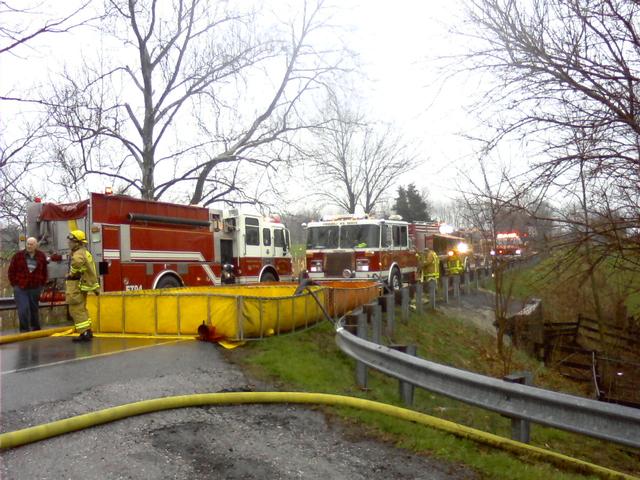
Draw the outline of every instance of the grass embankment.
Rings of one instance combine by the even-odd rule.
[[[579,313],[591,318],[596,318],[596,296],[603,316],[607,321],[623,327],[627,317],[640,318],[640,276],[638,272],[638,262],[629,262],[612,256],[603,260],[593,267],[581,256],[575,253],[556,252],[532,266],[524,265],[505,271],[503,292],[511,288],[511,296],[517,299],[542,298],[545,315],[545,320],[551,322],[575,321]],[[492,281],[487,283],[487,289],[496,290]]]
[[[229,358],[245,367],[254,378],[273,383],[280,391],[288,390],[340,394],[359,397],[400,406],[397,381],[374,371],[369,370],[369,389],[363,392],[355,384],[355,362],[338,349],[334,341],[332,327],[326,322],[316,328],[292,335],[275,337],[228,352]],[[521,458],[436,430],[377,414],[344,408],[326,408],[329,413],[341,417],[359,435],[364,433],[410,450],[470,466],[484,478],[553,479],[586,478],[578,474],[560,471],[553,466]],[[499,376],[502,366],[495,350],[495,338],[457,319],[436,312],[421,317],[413,313],[408,324],[399,326],[392,343],[409,343],[418,345],[418,355],[423,358],[484,374]],[[553,429],[532,425],[532,444],[617,470],[640,475],[640,452]],[[499,415],[416,388],[413,409],[435,416],[506,437],[510,437],[510,420]],[[513,360],[514,370],[527,370],[534,373],[534,383],[539,386],[574,393],[579,391],[579,387],[561,378],[527,357],[516,353]]]

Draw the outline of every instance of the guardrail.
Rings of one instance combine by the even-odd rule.
[[[339,322],[336,327],[336,343],[343,352],[368,366],[407,383],[489,410],[511,417],[530,421],[544,425],[634,447],[640,447],[640,410],[528,386],[512,383],[424,360],[360,338],[348,332]]]
[[[15,310],[16,306],[14,297],[0,297],[0,311],[7,310]],[[63,306],[67,306],[65,302],[39,302],[39,308]]]
[[[9,310],[14,309],[16,308],[15,301],[14,297],[0,297],[0,310]]]

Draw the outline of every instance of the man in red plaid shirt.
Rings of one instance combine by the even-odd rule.
[[[27,332],[31,330],[40,330],[39,311],[39,298],[43,287],[46,283],[48,278],[47,271],[47,260],[45,254],[37,248],[39,244],[35,238],[31,237],[26,240],[26,248],[16,253],[11,260],[8,272],[8,276],[13,289],[18,312],[20,327],[20,332]]]

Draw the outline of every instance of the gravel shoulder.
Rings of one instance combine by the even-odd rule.
[[[180,409],[140,416],[80,431],[0,453],[0,476],[4,479],[200,479],[308,479],[385,480],[397,478],[412,479],[471,479],[480,477],[468,468],[422,455],[416,455],[388,444],[363,437],[333,421],[318,409],[288,405],[244,405]],[[151,366],[125,359],[127,354],[83,361],[83,372],[95,368],[107,379],[103,382],[88,379],[74,383],[71,377],[68,393],[50,401],[44,398],[30,398],[19,408],[2,412],[2,432],[10,431],[108,407],[156,397],[239,389],[274,390],[270,385],[254,385],[238,367],[226,361],[218,346],[192,342],[190,346],[183,344],[178,355],[160,355],[158,350]],[[23,373],[20,382],[38,382],[37,374],[61,378],[74,373],[58,365]],[[109,375],[104,372],[112,369],[120,375]],[[3,382],[2,394],[7,394]]]

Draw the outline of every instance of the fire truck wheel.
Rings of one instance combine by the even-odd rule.
[[[181,287],[182,285],[179,279],[171,275],[167,275],[162,278],[161,278],[156,286],[156,289],[170,288],[174,288]]]
[[[271,272],[264,272],[260,279],[260,282],[273,282],[277,281],[275,275]]]
[[[391,276],[389,281],[389,285],[392,290],[398,290],[402,287],[401,283],[400,274],[397,268],[394,268],[392,271]]]

